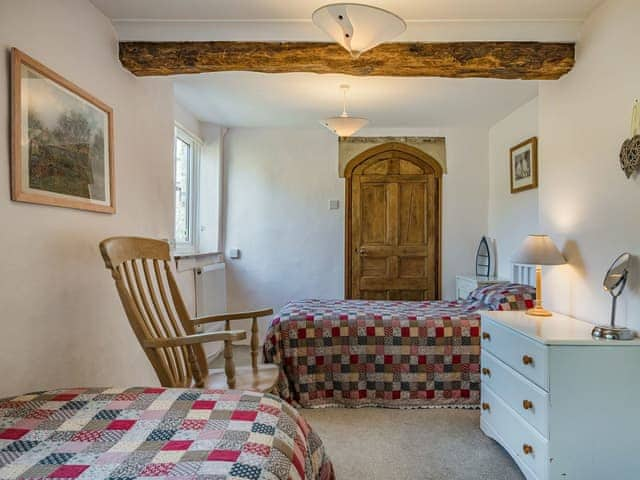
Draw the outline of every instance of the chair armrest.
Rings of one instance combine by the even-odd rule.
[[[180,337],[157,339],[147,339],[142,342],[143,347],[148,348],[160,348],[175,347],[219,341],[234,341],[246,339],[247,335],[246,331],[242,330],[229,330],[231,331],[214,332],[188,335]]]
[[[193,318],[193,323],[197,325],[215,322],[236,320],[243,319],[247,319],[267,316],[273,314],[273,309],[263,309],[259,310],[243,312],[228,313],[216,315],[200,317]]]

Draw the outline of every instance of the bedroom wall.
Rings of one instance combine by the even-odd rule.
[[[201,123],[194,114],[177,101],[174,100],[174,120],[190,133],[202,139]]]
[[[0,323],[0,397],[40,389],[86,385],[123,385],[158,384],[155,375],[133,335],[116,294],[113,282],[98,252],[98,242],[109,236],[129,233],[168,239],[172,231],[172,163],[173,93],[170,81],[162,79],[138,79],[122,69],[117,58],[117,43],[111,23],[86,0],[0,1],[0,44],[5,56],[0,68],[0,198],[0,217],[3,221],[0,248],[4,255],[1,271],[0,303],[2,310]],[[110,215],[14,202],[9,199],[9,89],[8,50],[11,46],[19,48],[114,108],[115,133],[116,215]]]
[[[640,178],[627,179],[619,166],[618,157],[622,141],[630,136],[630,117],[634,99],[640,98],[640,66],[637,49],[640,39],[640,4],[635,0],[609,0],[595,10],[584,25],[577,48],[577,63],[573,71],[558,82],[542,82],[539,95],[540,135],[541,139],[540,216],[542,230],[548,232],[564,250],[570,266],[547,268],[545,274],[546,306],[595,323],[607,322],[611,298],[602,288],[602,280],[608,266],[618,254],[627,251],[635,255],[640,255]],[[640,295],[639,268],[637,257],[629,287],[620,299],[618,315],[619,322],[640,329]]]
[[[344,179],[338,178],[338,155],[337,138],[323,128],[305,129],[277,129],[231,128],[225,138],[225,154],[226,226],[225,251],[228,256],[230,248],[239,248],[243,254],[239,260],[227,259],[228,309],[233,310],[262,306],[281,307],[289,300],[312,297],[343,298],[344,240]],[[477,241],[487,230],[488,200],[488,131],[482,128],[414,129],[373,129],[362,130],[362,136],[441,136],[446,138],[448,174],[444,176],[443,221],[443,298],[454,298],[455,274],[472,271]],[[340,210],[329,210],[329,199],[340,200]]]
[[[511,256],[528,234],[537,232],[539,228],[538,215],[538,189],[511,194],[510,187],[510,148],[525,140],[538,135],[538,102],[537,98],[518,108],[508,116],[489,129],[489,206],[488,233],[495,241],[497,256],[497,273],[499,277],[511,279],[512,271]]]
[[[278,309],[290,300],[304,298],[340,298],[343,294],[343,222],[344,181],[337,176],[337,140],[331,133],[322,129],[277,129],[231,128],[225,136],[224,151],[225,215],[225,252],[227,256],[227,306],[230,311],[242,310],[256,307],[271,307]],[[229,259],[230,248],[240,248],[241,259]],[[329,199],[340,200],[340,210],[329,210]]]

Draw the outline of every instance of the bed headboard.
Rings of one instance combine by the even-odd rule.
[[[527,285],[535,287],[535,265],[517,264],[513,264],[512,271],[512,282]]]

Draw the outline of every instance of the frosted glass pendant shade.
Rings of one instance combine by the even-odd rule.
[[[352,135],[369,123],[367,119],[359,117],[354,117],[348,114],[346,108],[346,96],[349,89],[349,85],[344,84],[339,86],[343,93],[343,111],[341,115],[324,119],[321,123],[335,134],[342,137],[347,137]]]
[[[353,117],[349,115],[342,115],[340,116],[328,118],[321,122],[324,126],[330,130],[335,134],[342,137],[347,137],[352,135],[369,123],[369,122],[366,118]]]
[[[357,58],[363,53],[382,43],[391,40],[406,31],[406,24],[403,19],[392,13],[376,7],[353,3],[336,3],[319,8],[313,13],[312,18],[314,24],[323,30],[338,43],[351,53],[352,57]]]

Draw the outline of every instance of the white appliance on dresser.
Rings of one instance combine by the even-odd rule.
[[[531,317],[522,312],[482,312],[482,344],[481,430],[501,444],[512,457],[528,480],[629,480],[640,479],[640,383],[638,376],[640,365],[640,340],[622,341],[595,340],[591,336],[592,324],[554,313],[552,317]]]

